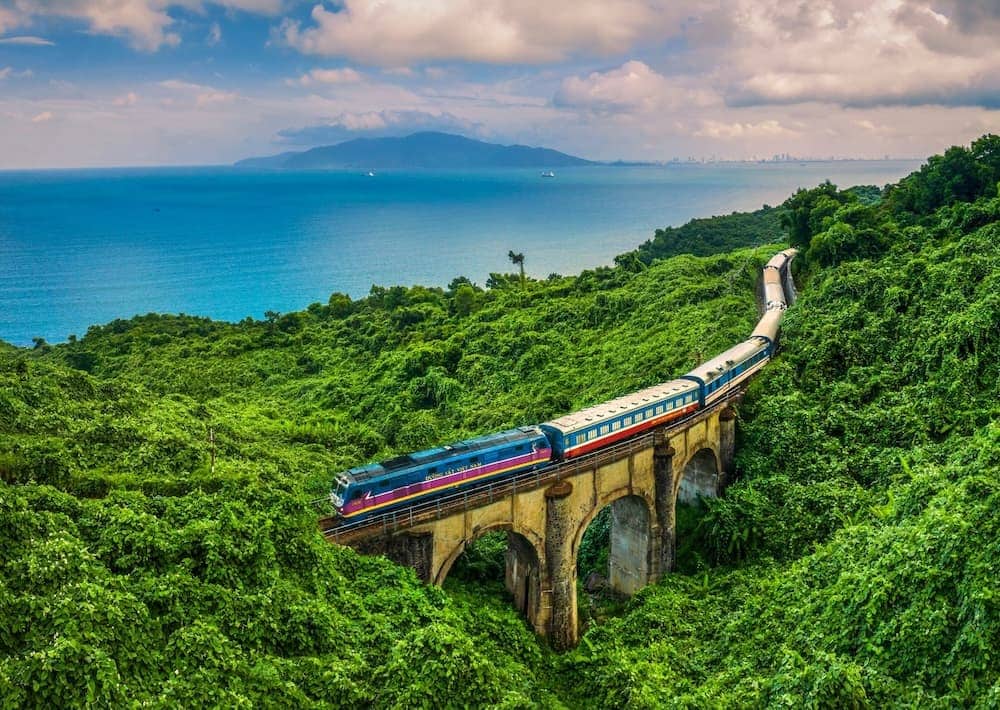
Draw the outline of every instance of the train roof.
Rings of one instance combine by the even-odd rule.
[[[665,399],[681,392],[688,392],[697,389],[697,384],[688,380],[676,379],[571,413],[545,423],[564,432],[569,432],[613,416],[644,407],[651,403]]]
[[[501,432],[472,438],[449,444],[391,458],[380,462],[372,463],[350,469],[346,472],[350,478],[357,482],[364,482],[414,466],[454,457],[463,454],[490,449],[501,445],[533,440],[543,435],[537,426],[525,426]]]
[[[695,368],[687,374],[692,377],[698,378],[707,384],[727,370],[732,364],[743,361],[767,346],[767,342],[754,336],[749,339],[741,342]]]

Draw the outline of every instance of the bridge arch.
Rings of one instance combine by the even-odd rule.
[[[544,543],[538,532],[520,527],[508,522],[498,522],[475,528],[469,537],[458,540],[452,549],[444,558],[432,577],[432,581],[435,586],[442,586],[456,561],[464,553],[467,546],[487,533],[502,530],[523,540],[530,547],[539,563],[544,559]]]
[[[677,498],[680,502],[689,503],[696,503],[699,497],[714,497],[718,495],[722,476],[721,458],[717,447],[705,441],[701,441],[690,447],[691,454],[680,470],[677,485]]]
[[[541,616],[542,590],[547,588],[548,571],[545,564],[544,545],[538,533],[507,522],[499,522],[474,529],[471,536],[458,541],[444,559],[433,578],[435,586],[442,586],[454,565],[465,551],[468,545],[490,532],[505,531],[507,535],[507,549],[505,555],[504,585],[511,596],[515,607],[535,626],[538,633],[544,633],[545,629],[537,625]]]
[[[571,551],[573,574],[577,574],[577,560],[585,533],[600,511],[609,506],[611,510],[611,520],[608,583],[611,589],[629,597],[648,583],[650,579],[653,543],[653,526],[655,518],[655,501],[648,492],[629,488],[621,488],[599,497],[593,506],[583,518],[577,530]]]

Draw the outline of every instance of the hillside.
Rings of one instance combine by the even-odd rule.
[[[357,303],[339,294],[302,312],[232,325],[189,317],[150,316],[93,327],[78,342],[0,355],[0,475],[4,481],[0,533],[0,695],[20,707],[126,702],[190,706],[270,703],[300,707],[431,703],[444,692],[457,703],[505,700],[517,707],[550,695],[536,670],[544,656],[535,639],[505,602],[452,596],[420,585],[412,572],[329,545],[318,534],[310,500],[328,490],[330,473],[365,460],[477,433],[528,423],[689,370],[698,349],[721,350],[750,330],[756,316],[753,285],[770,249],[711,259],[678,258],[639,272],[606,268],[538,283],[495,275],[489,292],[458,278],[449,289],[380,287]],[[212,471],[209,431],[214,432],[216,456]]]
[[[590,161],[550,149],[517,145],[502,145],[484,142],[457,135],[435,132],[420,132],[404,137],[374,138],[358,138],[334,145],[318,147],[302,152],[289,152],[267,158],[252,158],[239,161],[234,165],[245,168],[302,170],[307,169],[414,169],[531,168],[549,168],[591,165]]]
[[[1000,251],[1000,138],[988,135],[968,148],[953,148],[883,193],[842,191],[828,184],[797,192],[774,215],[803,254],[797,262],[800,299],[787,315],[783,352],[753,383],[739,412],[738,480],[723,497],[679,513],[679,570],[617,609],[602,610],[577,650],[557,656],[546,649],[489,585],[457,581],[445,591],[421,586],[410,571],[323,542],[309,500],[324,493],[332,470],[432,443],[529,422],[668,378],[745,336],[757,316],[753,295],[759,269],[777,245],[707,256],[621,257],[617,266],[537,282],[495,273],[486,291],[459,277],[446,289],[377,287],[360,302],[339,294],[304,311],[230,324],[190,317],[148,316],[94,327],[76,343],[0,351],[0,692],[5,708],[99,705],[359,707],[440,706],[570,707],[757,706],[990,706],[1000,695],[1000,612],[995,593],[1000,563]],[[497,573],[496,550],[473,550],[471,578]],[[697,225],[721,244],[737,238],[717,223]],[[736,230],[753,217],[724,221]]]

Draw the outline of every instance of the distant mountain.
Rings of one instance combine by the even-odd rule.
[[[484,142],[456,135],[437,132],[419,132],[405,137],[387,138],[360,138],[329,146],[318,147],[302,152],[289,152],[269,157],[250,158],[236,162],[236,167],[263,169],[344,169],[473,168],[499,168],[518,167],[549,168],[591,165],[596,163],[551,149],[514,145],[506,146]]]

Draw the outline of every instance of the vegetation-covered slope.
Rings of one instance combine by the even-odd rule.
[[[925,178],[947,186],[951,181],[926,169],[905,181],[880,204],[865,206],[827,185],[796,196],[787,207],[806,210],[811,230],[795,235],[806,251],[805,287],[786,321],[783,354],[753,385],[743,415],[738,455],[743,478],[721,499],[709,501],[693,547],[712,568],[703,576],[674,576],[640,594],[627,615],[591,632],[580,650],[565,660],[580,701],[596,697],[602,705],[658,706],[668,704],[850,707],[864,705],[995,705],[1000,697],[1000,607],[997,602],[1000,547],[1000,200],[997,196],[999,140],[972,165],[983,176],[977,193],[928,200],[940,207],[925,214],[908,208],[898,191],[928,189]]]
[[[94,328],[77,343],[0,352],[0,700],[8,707],[96,704],[333,706],[560,705],[576,707],[960,705],[1000,703],[1000,609],[997,602],[1000,375],[1000,138],[984,137],[969,149],[954,148],[883,194],[824,186],[793,195],[777,215],[803,251],[800,300],[788,313],[784,352],[754,383],[740,414],[739,482],[706,506],[682,544],[684,570],[641,592],[620,617],[590,629],[578,650],[558,657],[546,652],[502,601],[422,587],[409,572],[322,542],[308,500],[322,494],[332,470],[392,452],[531,421],[673,376],[746,335],[756,315],[752,286],[770,247],[706,258],[620,259],[618,267],[521,286],[501,277],[487,293],[458,278],[449,290],[382,288],[360,303],[338,295],[303,312],[232,325],[191,318],[150,316]]]
[[[309,499],[327,492],[332,472],[374,457],[545,418],[578,406],[667,378],[743,336],[756,318],[753,284],[770,249],[707,259],[679,259],[644,270],[605,269],[541,283],[497,279],[498,287],[487,293],[460,279],[449,290],[378,288],[361,303],[339,295],[306,311],[233,325],[188,317],[149,316],[93,328],[79,342],[0,353],[0,568],[0,696],[9,707],[147,702],[158,705],[399,706],[502,702],[526,706],[547,697],[536,671],[543,652],[517,615],[502,602],[453,598],[421,585],[409,571],[329,545],[319,536]]]

